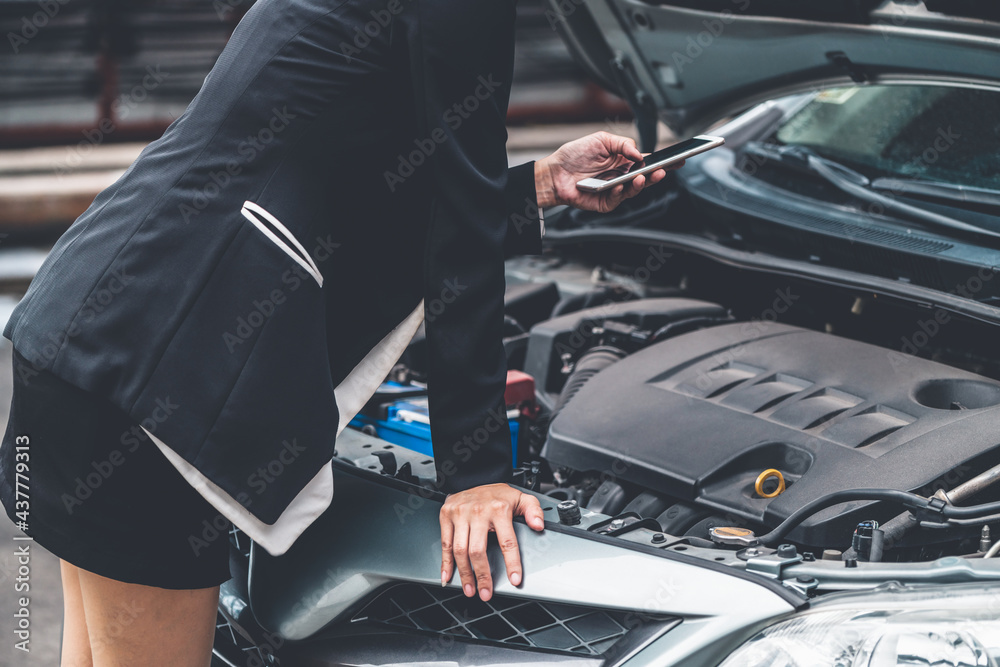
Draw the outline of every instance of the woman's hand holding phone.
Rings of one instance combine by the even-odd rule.
[[[666,175],[666,169],[659,169],[599,192],[589,192],[578,189],[577,183],[584,179],[605,177],[626,174],[633,165],[643,162],[644,154],[639,151],[632,139],[603,132],[598,132],[567,143],[551,155],[535,162],[536,197],[540,207],[564,204],[580,209],[605,213],[613,210],[625,199],[635,196],[645,188],[662,180]],[[672,170],[683,166],[683,161],[669,166]]]

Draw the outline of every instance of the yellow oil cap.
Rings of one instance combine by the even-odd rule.
[[[786,487],[785,481],[781,472],[776,469],[768,469],[759,474],[753,487],[758,495],[764,498],[773,498],[785,491]],[[775,489],[769,492],[765,492],[764,485],[769,479],[777,479],[777,485]]]

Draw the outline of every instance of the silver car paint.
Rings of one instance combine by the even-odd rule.
[[[250,599],[254,614],[263,627],[291,640],[307,638],[339,618],[380,587],[395,580],[440,585],[440,530],[438,522],[439,503],[414,493],[337,471],[334,504],[282,557],[273,557],[254,547],[251,558]],[[498,550],[491,550],[491,567],[497,594],[649,613],[667,613],[699,622],[691,643],[708,644],[735,631],[794,611],[789,601],[761,583],[726,572],[552,530],[536,533],[523,524],[516,525],[525,577],[520,588],[509,584]],[[362,433],[347,437],[369,445]],[[349,445],[338,441],[341,456]],[[460,586],[457,575],[449,585]]]

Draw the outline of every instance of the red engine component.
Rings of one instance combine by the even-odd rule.
[[[538,415],[538,407],[535,401],[535,383],[533,377],[521,371],[515,370],[508,370],[504,397],[507,408],[518,408],[522,415],[532,419]]]

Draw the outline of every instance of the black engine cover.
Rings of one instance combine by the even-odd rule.
[[[595,375],[553,421],[543,454],[550,462],[580,470],[601,470],[622,480],[772,527],[809,501],[831,492],[854,488],[889,488],[930,493],[939,485],[949,488],[975,474],[998,453],[1000,438],[1000,384],[944,365],[851,340],[781,324],[745,321],[680,335],[631,355]],[[819,513],[790,535],[792,541],[814,546],[849,546],[852,527],[864,519],[884,520],[902,511],[898,507],[859,502],[840,505]],[[757,476],[767,468],[780,469],[789,487],[774,499],[761,498],[753,489]]]

